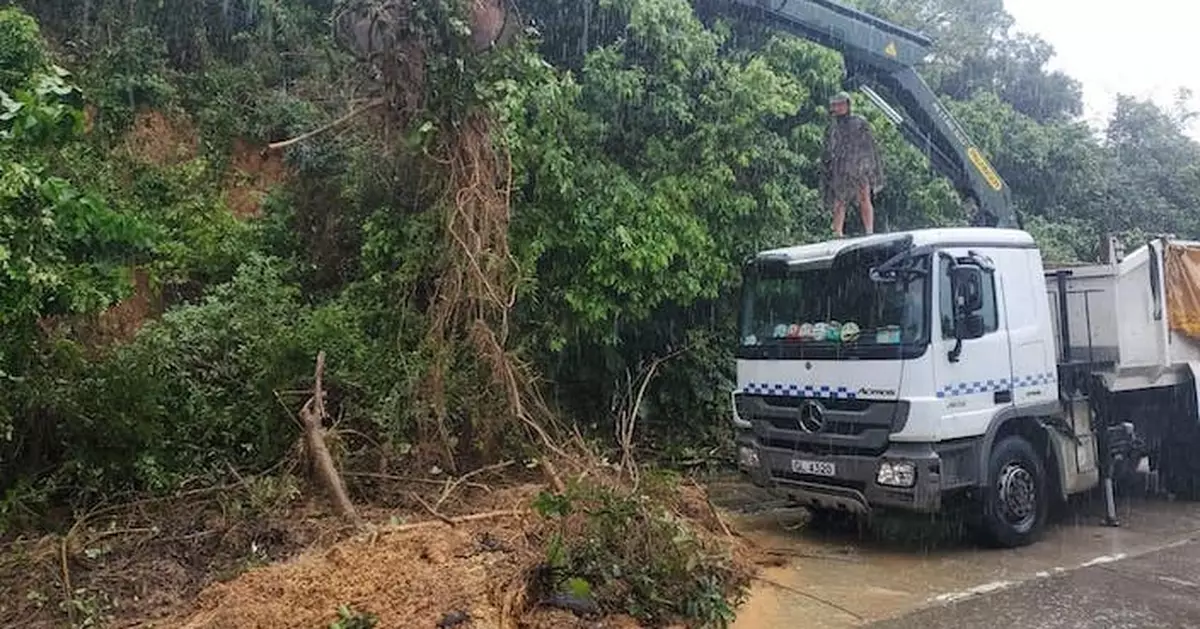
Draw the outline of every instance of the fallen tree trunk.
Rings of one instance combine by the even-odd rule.
[[[323,375],[325,360],[325,351],[320,351],[317,356],[313,394],[300,411],[300,416],[304,427],[306,448],[314,473],[329,495],[339,516],[357,526],[361,526],[361,521],[349,496],[343,479],[336,467],[325,441],[325,433],[323,422],[326,416],[323,391]]]

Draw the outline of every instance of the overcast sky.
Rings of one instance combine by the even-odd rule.
[[[1189,87],[1194,93],[1192,109],[1200,109],[1200,27],[1197,23],[1200,7],[1192,0],[1142,0],[1119,2],[1112,0],[1005,0],[1006,9],[1016,20],[1018,29],[1039,34],[1056,48],[1057,57],[1051,62],[1052,69],[1059,69],[1081,81],[1084,90],[1085,118],[1101,123],[1107,119],[1118,93],[1153,99],[1164,106],[1170,106],[1179,87]],[[1200,125],[1193,125],[1191,136],[1200,136]]]

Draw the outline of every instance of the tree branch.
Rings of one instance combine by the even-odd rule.
[[[357,109],[353,110],[335,121],[291,139],[275,142],[268,145],[267,150],[280,150],[312,138],[316,136],[334,129],[343,125],[366,112],[386,104],[386,100],[379,98],[371,101],[367,104]]]
[[[628,395],[632,395],[632,406],[622,412],[618,417],[618,439],[622,452],[621,466],[630,474],[632,480],[636,485],[638,476],[636,462],[633,455],[633,443],[637,417],[645,395],[652,379],[661,365],[678,356],[688,351],[689,347],[685,346],[664,356],[653,358],[648,366],[641,371],[637,377],[630,380]],[[633,395],[633,384],[639,382],[637,392]]]
[[[307,401],[300,413],[305,429],[305,441],[318,479],[325,487],[330,496],[339,515],[359,527],[361,522],[353,505],[349,498],[344,481],[337,470],[324,439],[323,421],[326,416],[323,391],[323,374],[325,363],[325,351],[318,352],[315,371],[315,380],[312,397]]]

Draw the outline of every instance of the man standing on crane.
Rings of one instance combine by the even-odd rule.
[[[857,201],[865,233],[873,234],[873,210],[872,195],[884,187],[883,168],[869,124],[862,116],[850,113],[850,95],[841,91],[830,100],[831,121],[826,130],[821,165],[821,187],[825,204],[833,209],[833,230],[836,237],[843,237],[847,202],[852,200]]]

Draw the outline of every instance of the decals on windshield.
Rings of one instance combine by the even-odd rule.
[[[859,339],[862,329],[857,323],[852,321],[844,323],[836,321],[829,322],[781,324],[775,326],[772,335],[774,339],[787,339],[823,342],[853,342]],[[755,343],[757,338],[752,338]]]

